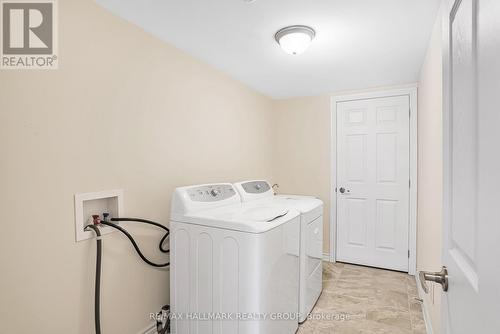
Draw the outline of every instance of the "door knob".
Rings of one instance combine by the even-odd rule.
[[[448,291],[448,274],[447,267],[443,266],[441,271],[439,272],[432,272],[420,271],[419,274],[419,278],[421,285],[421,286],[425,293],[429,293],[429,288],[426,282],[426,281],[430,281],[435,282],[441,284],[443,292],[444,291]]]
[[[341,187],[340,186],[339,191],[341,194],[348,193],[350,193],[350,190],[348,189],[343,188],[345,187]]]

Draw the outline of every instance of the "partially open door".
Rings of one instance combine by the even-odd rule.
[[[421,273],[421,277],[441,283],[443,287],[443,333],[456,334],[482,333],[487,334],[500,334],[500,103],[500,0],[445,0],[443,52],[444,84],[444,113],[443,117],[444,131],[444,201],[443,262],[446,269],[439,273]]]

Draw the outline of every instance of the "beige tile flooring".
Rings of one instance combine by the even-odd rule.
[[[299,327],[298,334],[321,334],[325,333],[342,334],[426,334],[425,325],[420,304],[417,300],[417,291],[415,278],[403,273],[367,267],[339,263],[335,264],[324,262],[323,277],[323,292],[312,313],[312,317]]]

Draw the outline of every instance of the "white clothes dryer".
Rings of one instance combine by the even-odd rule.
[[[272,188],[268,182],[264,180],[255,180],[236,183],[234,186],[240,195],[244,203],[252,203],[265,206],[276,205],[280,207],[284,206],[298,210],[300,213],[300,252],[299,259],[300,263],[299,276],[299,322],[301,323],[305,321],[312,310],[322,292],[322,264],[323,242],[323,202],[316,198],[308,196],[284,195],[274,195]]]

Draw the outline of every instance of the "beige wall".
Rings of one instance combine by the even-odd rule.
[[[3,331],[10,333],[93,333],[93,283],[95,244],[90,241],[74,243],[73,197],[74,193],[120,188],[125,189],[125,210],[127,215],[152,218],[164,222],[168,222],[170,194],[175,186],[214,181],[232,181],[250,178],[267,178],[280,184],[280,192],[319,196],[325,203],[324,251],[329,251],[330,157],[330,96],[322,96],[273,101],[245,87],[221,73],[197,61],[100,8],[91,0],[59,1],[60,69],[55,71],[0,71],[0,206],[3,217],[0,243],[2,271],[0,277],[0,321]],[[419,93],[419,199],[418,269],[439,269],[441,169],[440,58],[439,24],[437,24],[422,71]],[[148,267],[139,260],[128,243],[121,235],[115,233],[105,238],[102,297],[103,333],[137,333],[148,324],[147,316],[168,301],[168,272]],[[146,253],[159,261],[153,244],[158,238],[158,232],[147,228],[130,227],[148,249]],[[439,324],[437,307],[431,311],[435,327]],[[432,244],[436,249],[423,248]]]
[[[418,102],[419,106],[418,125],[418,134],[419,138],[418,149],[418,222],[417,249],[417,270],[439,271],[441,267],[442,197],[442,53],[441,44],[442,32],[440,16],[438,15],[429,44],[426,56],[420,73]],[[440,301],[441,293],[439,285],[431,284],[431,294],[425,296],[434,331],[435,334],[440,333]]]
[[[325,205],[324,216],[324,252],[328,252],[329,248],[330,179],[330,99],[328,95],[315,97],[280,100],[274,102],[273,122],[274,138],[274,154],[273,167],[275,180],[280,186],[279,193],[314,195],[322,199]]]
[[[155,219],[164,223],[168,222],[170,195],[175,186],[214,181],[232,181],[250,178],[272,178],[272,154],[271,101],[215,70],[191,58],[99,7],[92,0],[59,1],[60,70],[51,71],[0,71],[0,205],[2,216],[0,239],[0,333],[93,334],[93,289],[95,254],[95,241],[74,242],[74,193],[123,188],[125,193],[125,210],[127,215]],[[168,298],[168,271],[155,269],[141,262],[122,235],[114,233],[104,239],[102,290],[102,327],[104,333],[137,333],[148,325],[148,313],[156,311]],[[160,234],[155,229],[133,227],[148,255],[160,261],[156,249]]]

